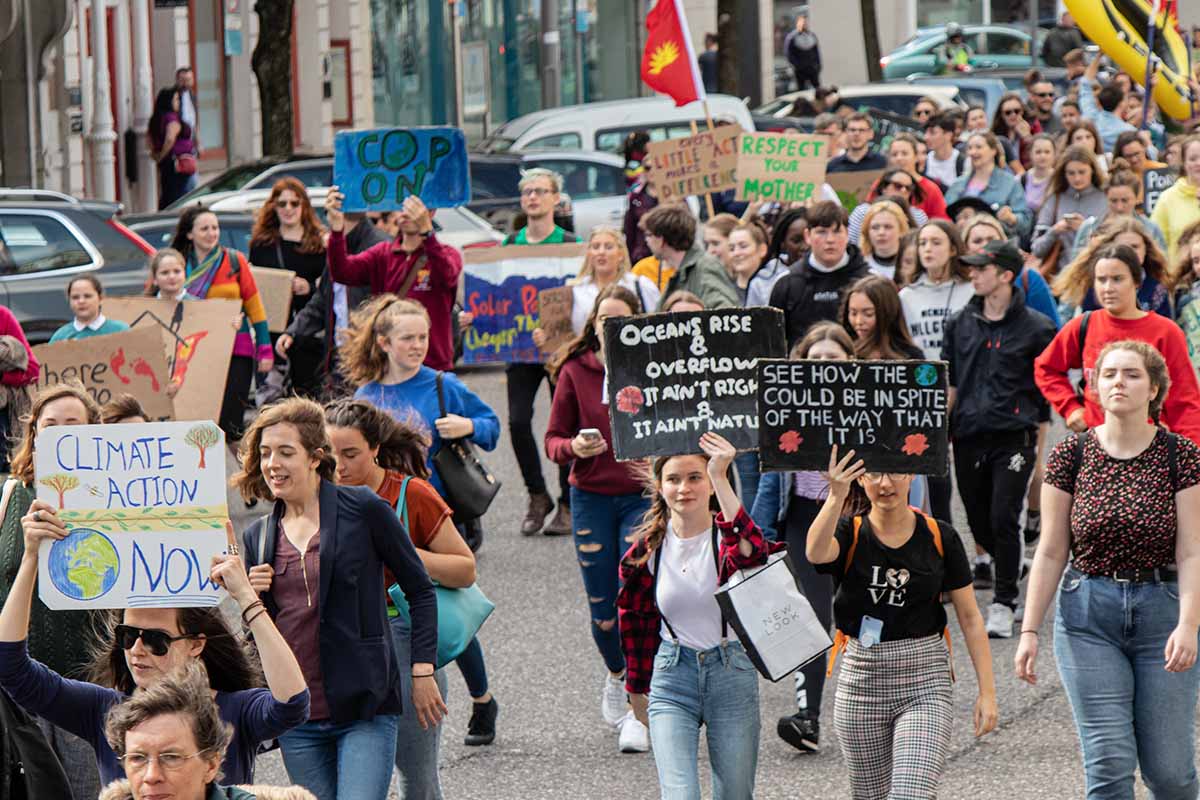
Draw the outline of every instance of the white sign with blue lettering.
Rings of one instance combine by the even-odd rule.
[[[227,553],[225,443],[223,432],[211,421],[48,427],[34,441],[37,496],[55,507],[71,533],[63,540],[43,543],[39,552],[39,596],[50,609],[78,609],[216,606],[225,593],[209,579],[212,556]]]

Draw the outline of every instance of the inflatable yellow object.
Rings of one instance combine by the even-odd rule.
[[[1065,0],[1065,5],[1084,34],[1137,83],[1144,83],[1148,51],[1146,40],[1150,19],[1155,7],[1154,0]],[[1165,9],[1158,16],[1153,48],[1155,69],[1158,79],[1152,96],[1163,111],[1177,120],[1186,120],[1191,116],[1190,105],[1191,98],[1187,81],[1188,54],[1182,38],[1175,29],[1167,24]]]

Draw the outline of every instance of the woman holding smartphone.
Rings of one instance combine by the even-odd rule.
[[[601,711],[606,722],[619,729],[621,752],[647,752],[649,744],[647,727],[630,713],[625,688],[625,663],[617,622],[616,599],[619,587],[619,563],[629,537],[648,507],[641,480],[632,463],[618,463],[612,455],[602,333],[603,321],[609,317],[629,316],[642,312],[637,294],[615,283],[601,290],[581,334],[568,344],[549,369],[556,386],[545,441],[546,454],[558,464],[571,463],[570,488],[573,535],[591,615],[591,631],[607,670],[603,685]]]

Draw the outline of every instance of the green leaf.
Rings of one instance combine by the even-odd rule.
[[[187,530],[191,530],[193,526],[189,523],[179,523],[176,527],[180,529]]]
[[[109,525],[101,524],[99,526],[101,530],[107,531],[111,532],[113,530],[111,526]]]
[[[166,513],[167,516],[171,516],[172,517],[177,516],[178,512],[171,510]]]
[[[148,531],[152,529],[150,525],[148,525],[142,524],[137,527],[141,530]]]

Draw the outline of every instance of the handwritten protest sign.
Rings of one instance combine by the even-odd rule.
[[[1144,208],[1147,216],[1152,213],[1162,193],[1173,185],[1178,178],[1178,174],[1174,169],[1165,167],[1148,169],[1143,173],[1144,189]]]
[[[179,301],[151,298],[123,297],[106,297],[104,309],[107,316],[124,321],[135,329],[147,328],[160,332],[167,359],[169,374],[181,385],[174,399],[175,418],[182,420],[218,420],[235,336],[241,313],[241,302],[234,300]]]
[[[290,270],[252,266],[251,270],[267,315],[269,331],[274,334],[286,331],[290,315],[293,295],[293,283],[296,273]]]
[[[461,129],[446,127],[417,127],[338,132],[334,141],[334,181],[345,196],[343,207],[346,211],[399,210],[407,196],[416,195],[430,208],[456,207],[467,204],[471,199],[469,170],[465,137]]]
[[[865,171],[837,172],[827,175],[825,180],[836,193],[841,204],[849,211],[866,201],[870,189],[886,170],[869,170]]]
[[[575,334],[571,322],[574,299],[574,291],[570,285],[542,290],[538,295],[538,327],[545,332],[546,338],[540,350],[546,354],[552,354],[571,340]]]
[[[753,133],[743,132],[738,140],[737,178],[737,199],[746,201],[805,202],[816,194],[825,177],[825,167],[830,155],[830,138],[825,136],[759,132]]]
[[[579,244],[516,246],[468,250],[464,254],[464,309],[474,315],[474,321],[464,334],[463,362],[468,364],[501,362],[520,363],[539,363],[545,358],[533,342],[532,332],[537,325],[539,293],[546,289],[564,286],[567,280],[577,274],[582,264],[587,245]]]
[[[778,309],[761,307],[612,318],[605,321],[604,332],[613,451],[619,461],[650,456],[699,453],[699,435],[710,430],[722,434],[737,450],[752,450],[758,446],[757,384],[756,361],[757,357],[780,358],[786,353],[783,314]]]
[[[39,588],[41,600],[52,609],[216,606],[225,593],[209,580],[211,557],[227,552],[224,435],[212,422],[164,422],[120,425],[55,426],[45,429],[34,442],[37,497],[55,506],[70,533],[64,540],[43,542],[39,551]]]
[[[880,152],[886,153],[892,139],[898,134],[904,132],[911,133],[923,139],[924,129],[922,124],[911,118],[877,108],[864,106],[858,109],[871,117],[874,130],[874,141]]]
[[[842,453],[854,449],[869,471],[915,474],[945,475],[949,467],[949,431],[947,363],[943,362],[903,361],[777,361],[763,359],[758,364],[759,459],[763,471],[827,469],[832,445],[837,444]]]
[[[115,396],[125,393],[135,396],[152,420],[168,420],[174,416],[173,404],[167,393],[170,372],[160,336],[156,331],[138,328],[111,334],[34,346],[33,351],[41,366],[36,387],[38,391],[69,381],[80,381],[98,404],[109,403]]]
[[[661,202],[674,202],[688,196],[719,192],[736,187],[737,141],[743,130],[739,125],[731,124],[685,137],[648,143],[647,154],[651,168],[650,177]]]

